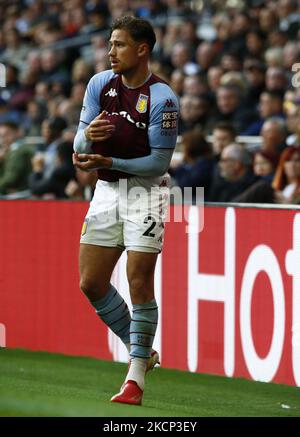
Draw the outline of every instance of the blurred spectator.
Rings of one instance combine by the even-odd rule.
[[[177,18],[170,18],[166,23],[165,27],[163,43],[163,50],[166,57],[169,57],[171,54],[173,46],[180,40],[180,28],[182,24],[182,20]]]
[[[39,78],[39,77],[41,73],[41,69],[40,52],[37,50],[32,50],[30,51],[29,51],[26,58],[25,63],[26,64],[22,66],[23,71],[25,69],[29,72],[34,74],[34,76]]]
[[[242,72],[234,71],[230,71],[225,73],[224,73],[221,78],[220,83],[221,86],[231,86],[236,87],[239,91],[241,96],[244,97],[246,93],[247,88],[247,84],[246,79],[243,73]]]
[[[65,188],[65,192],[69,199],[76,200],[91,200],[93,195],[94,190],[98,179],[97,171],[91,172],[84,172],[78,169],[75,169],[75,175],[76,177],[70,180]]]
[[[113,21],[120,17],[124,15],[134,15],[134,14],[130,7],[130,2],[127,0],[108,0],[108,4],[109,14],[112,20]]]
[[[194,54],[195,54],[200,42],[197,31],[197,24],[196,20],[192,19],[186,18],[182,23],[180,27],[180,32],[179,36],[181,41],[185,42],[187,44],[191,47],[193,55]]]
[[[36,78],[33,74],[28,71],[24,71],[20,76],[20,86],[18,90],[13,94],[9,101],[10,107],[20,111],[23,113],[26,109],[27,103],[34,97]]]
[[[175,69],[171,74],[170,83],[170,85],[173,90],[178,96],[182,96],[183,92],[184,81],[185,77],[184,73],[179,69]]]
[[[207,73],[207,72],[211,66],[212,67],[215,61],[216,55],[216,50],[214,44],[210,42],[203,41],[203,42],[199,44],[197,48],[195,57],[198,64],[200,68],[200,71],[203,72]]]
[[[247,12],[242,11],[240,12],[235,12],[232,25],[231,36],[231,50],[241,57],[243,57],[247,49],[246,40],[250,30],[251,30],[251,21],[250,17]]]
[[[79,28],[80,33],[87,33],[91,34],[97,32],[102,31],[108,28],[108,24],[107,20],[108,16],[108,12],[107,5],[103,4],[95,4],[93,8],[87,9],[89,3],[91,4],[92,2],[87,2],[85,6],[87,10],[87,19],[88,23],[80,29]]]
[[[33,146],[27,144],[21,139],[22,133],[17,124],[10,122],[0,123],[0,194],[3,195],[14,193],[28,189],[28,179],[31,169],[31,159],[34,151]]]
[[[215,117],[215,121],[225,121],[230,123],[234,126],[238,133],[242,132],[250,123],[257,119],[257,115],[253,110],[249,110],[243,106],[242,95],[240,89],[235,86],[229,85],[222,85],[217,91],[217,111]]]
[[[266,89],[269,91],[277,91],[282,92],[283,95],[287,85],[287,79],[286,74],[283,68],[279,67],[269,67],[266,72]]]
[[[284,118],[283,109],[283,101],[282,94],[274,91],[273,92],[269,91],[264,91],[260,96],[260,103],[258,109],[260,118],[255,122],[250,125],[241,135],[255,135],[255,136],[259,135],[262,127],[265,121],[269,118],[273,117],[277,117]]]
[[[295,63],[299,62],[300,56],[300,51],[298,43],[295,41],[290,41],[284,46],[283,51],[283,66],[286,70],[291,72],[292,68]]]
[[[236,131],[234,127],[230,124],[225,122],[221,122],[214,126],[212,133],[212,148],[214,157],[216,162],[218,162],[221,156],[223,149],[234,142],[236,138]]]
[[[44,81],[39,81],[41,82],[37,82],[35,86],[35,100],[36,100],[40,103],[45,105],[46,106],[51,94],[51,89],[50,84]]]
[[[276,28],[267,35],[267,40],[268,46],[273,47],[279,47],[283,48],[288,41],[288,38],[285,32],[282,31],[278,28]]]
[[[71,94],[69,99],[65,99],[58,103],[56,114],[58,116],[64,118],[69,125],[73,125],[77,123],[79,119],[80,113],[82,107],[82,103],[86,87],[85,83],[81,82],[76,82],[72,87]]]
[[[18,78],[19,71],[18,68],[10,64],[5,63],[5,68],[5,78],[6,80],[5,87],[1,88],[0,86],[0,98],[4,101],[8,103],[12,96],[19,90],[20,86],[20,84]]]
[[[43,104],[36,100],[30,100],[27,104],[26,118],[24,120],[24,128],[26,135],[33,136],[41,136],[41,127],[42,123],[46,116],[46,108]]]
[[[245,75],[248,85],[247,93],[245,97],[245,105],[251,108],[256,108],[259,102],[260,95],[265,88],[265,67],[263,63],[255,59],[251,58],[246,58],[244,62],[244,69]]]
[[[41,54],[41,80],[50,84],[57,82],[61,83],[66,88],[69,84],[69,78],[66,67],[64,66],[65,56],[61,51],[60,53],[50,49],[45,49]]]
[[[73,144],[69,142],[61,142],[57,147],[56,163],[54,169],[48,177],[44,177],[43,171],[43,167],[39,165],[38,159],[33,162],[33,168],[29,178],[29,186],[33,195],[38,196],[47,196],[47,198],[67,198],[68,196],[65,191],[69,181],[75,178],[75,170],[72,162]]]
[[[94,64],[97,53],[107,53],[107,43],[105,37],[101,35],[96,35],[91,37],[91,45],[89,45],[85,46],[80,49],[81,57],[87,64]]]
[[[87,62],[82,58],[78,58],[74,63],[72,67],[71,77],[73,84],[79,82],[87,83],[92,75],[93,71],[93,69],[89,63]]]
[[[221,84],[221,80],[222,76],[224,73],[224,71],[221,66],[211,66],[208,71],[207,74],[207,78],[209,87],[212,93],[215,94],[217,90],[220,86]]]
[[[190,76],[186,76],[184,79],[183,86],[183,92],[185,95],[196,96],[200,96],[208,92],[208,87],[202,75],[190,75]]]
[[[0,62],[4,63],[8,62],[18,68],[22,68],[25,59],[29,49],[28,46],[23,43],[19,31],[15,28],[7,30],[4,34],[4,42],[6,47],[0,56]]]
[[[219,174],[215,172],[208,200],[214,202],[227,202],[234,201],[236,197],[242,193],[255,182],[259,179],[254,175],[251,168],[251,156],[244,147],[238,144],[232,144],[225,147],[222,152],[219,164]]]
[[[154,47],[152,51],[152,60],[162,60],[165,58],[164,49],[164,31],[163,26],[156,25],[156,27],[154,24],[154,30],[156,38],[156,42]]]
[[[275,175],[273,182],[273,187],[276,191],[276,198],[277,202],[282,203],[300,203],[300,147],[291,146],[286,149],[282,152],[278,166]]]
[[[266,8],[265,7],[260,10],[258,18],[259,26],[259,27],[264,34],[267,35],[273,30],[277,28],[278,24],[278,18],[275,13],[272,9]]]
[[[223,55],[220,61],[220,64],[224,71],[224,72],[239,71],[242,69],[242,64],[241,57],[240,57],[234,52],[228,52],[224,54]]]
[[[170,60],[171,62],[172,68],[180,69],[187,75],[192,75],[197,74],[200,70],[199,66],[194,62],[192,60],[192,53],[190,47],[186,43],[178,42],[174,44],[171,50]]]
[[[197,130],[185,132],[182,137],[183,161],[176,168],[172,167],[168,170],[176,183],[182,190],[186,187],[193,187],[193,199],[196,195],[196,187],[203,187],[205,199],[206,199],[209,191],[213,168],[212,151],[210,144],[206,140],[201,131]]]
[[[268,68],[277,67],[281,67],[283,64],[283,49],[280,47],[271,47],[265,51],[265,62]]]
[[[232,25],[230,17],[227,14],[223,13],[218,13],[213,16],[212,21],[213,19],[213,25],[217,35],[217,40],[216,42],[219,49],[220,54],[223,54],[230,50],[231,50],[231,27]]]
[[[196,96],[198,95],[183,95],[180,100],[180,106],[181,110],[179,124],[179,133],[181,134],[187,131],[191,130],[196,127],[206,129],[206,124],[208,120],[209,113],[210,107],[210,100],[208,96],[204,95]]]
[[[44,179],[48,179],[53,172],[56,165],[57,151],[57,147],[59,143],[60,138],[63,131],[67,126],[66,122],[63,118],[57,117],[44,120],[42,126],[42,134],[45,144],[44,146],[38,149],[34,156],[32,160],[32,165],[36,172],[38,168],[40,174],[41,173]]]
[[[280,20],[279,25],[280,30],[286,33],[289,39],[296,39],[299,28],[300,18],[299,9],[299,5],[297,0],[278,0],[278,15]]]
[[[70,126],[69,126],[62,131],[61,138],[63,142],[67,142],[72,143],[74,142],[74,140],[77,130],[77,125],[72,125]]]
[[[279,159],[279,154],[274,153],[260,150],[256,152],[253,159],[253,171],[255,175],[271,183],[273,179],[274,175]]]
[[[150,63],[150,68],[153,74],[157,75],[168,83],[169,83],[170,79],[169,72],[170,71],[167,65],[162,65],[162,63],[158,60],[151,60]]]
[[[278,164],[279,154],[274,152],[260,150],[255,153],[253,161],[253,174],[260,178],[242,193],[234,199],[236,201],[242,203],[275,203],[275,194],[271,184],[273,179],[275,170]]]
[[[287,134],[285,123],[281,118],[272,117],[264,122],[260,132],[262,139],[261,150],[266,151],[273,153],[280,153],[285,147],[285,141]]]
[[[8,102],[1,97],[0,98],[0,123],[4,122],[8,122],[11,121],[17,124],[20,124],[22,120],[22,114],[18,110],[10,108]]]
[[[247,52],[248,56],[251,56],[256,58],[257,59],[262,60],[263,58],[263,54],[265,46],[265,36],[263,32],[258,28],[259,29],[254,29],[250,30],[247,34],[246,41]]]
[[[286,144],[289,146],[293,145],[294,146],[300,146],[300,105],[296,105],[292,103],[290,104],[286,111],[287,118],[286,119],[286,124],[289,135],[286,139]]]

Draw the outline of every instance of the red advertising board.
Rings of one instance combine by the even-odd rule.
[[[219,207],[207,206],[204,211],[204,227],[201,233],[194,232],[202,215],[197,207],[188,208],[186,219],[177,223],[173,221],[167,224],[164,249],[159,264],[157,282],[160,305],[160,324],[157,336],[162,357],[162,365],[166,367],[236,377],[244,377],[259,381],[283,383],[300,386],[300,211],[276,209]],[[80,293],[77,260],[79,235],[87,204],[78,202],[0,201],[0,346],[17,347],[110,359],[117,358],[105,327],[96,316],[85,297]],[[126,287],[126,278],[117,271],[115,275],[119,288]]]

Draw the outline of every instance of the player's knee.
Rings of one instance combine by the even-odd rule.
[[[83,277],[80,281],[80,288],[85,295],[91,300],[95,300],[101,298],[104,293],[105,295],[105,292],[103,292],[103,288],[100,284],[93,280],[88,278]]]
[[[148,279],[140,276],[137,276],[129,279],[129,288],[130,286],[131,293],[138,294],[145,293],[145,292],[149,287],[149,281],[146,280]]]
[[[154,279],[152,274],[140,274],[136,272],[134,275],[133,272],[128,276],[128,280],[132,302],[136,304],[141,304],[146,303],[154,299]]]

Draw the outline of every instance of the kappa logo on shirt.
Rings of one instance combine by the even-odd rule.
[[[175,107],[175,103],[171,100],[173,99],[167,99],[164,106],[170,108]]]
[[[118,94],[114,88],[110,88],[110,89],[105,95],[105,96],[116,97]]]

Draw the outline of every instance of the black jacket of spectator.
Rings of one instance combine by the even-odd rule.
[[[233,182],[228,181],[219,175],[217,175],[212,184],[208,200],[214,202],[229,202],[234,201],[235,198],[242,193],[259,179],[259,178],[249,171],[244,176],[237,180]]]
[[[169,172],[176,181],[176,185],[178,185],[182,190],[186,187],[193,187],[193,199],[195,199],[196,193],[196,187],[204,187],[204,195],[205,201],[208,194],[210,186],[212,174],[213,173],[214,161],[210,158],[199,158],[196,163],[192,164],[188,164],[184,163],[180,165],[174,169],[170,169]]]

